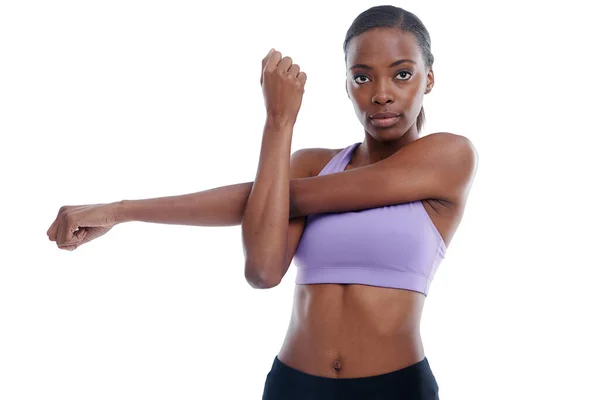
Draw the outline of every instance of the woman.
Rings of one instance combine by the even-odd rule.
[[[261,79],[267,114],[256,181],[180,196],[61,208],[47,234],[60,248],[71,250],[107,232],[117,223],[132,221],[209,226],[241,225],[248,282],[255,288],[269,288],[278,284],[286,273],[294,255],[298,269],[292,317],[285,341],[266,378],[263,399],[438,399],[438,385],[425,356],[420,334],[420,317],[430,283],[459,224],[476,169],[477,154],[469,139],[445,131],[418,138],[424,121],[423,96],[431,91],[434,81],[429,34],[416,15],[394,6],[377,6],[359,14],[348,31],[344,44],[347,72],[346,91],[365,130],[365,140],[340,149],[300,149],[290,157],[292,132],[300,106],[307,75],[296,64],[273,49],[263,61]]]

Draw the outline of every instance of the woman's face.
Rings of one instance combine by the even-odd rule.
[[[419,47],[413,34],[393,28],[373,28],[355,37],[348,43],[346,69],[346,89],[349,97],[352,101],[356,114],[368,133],[382,141],[398,139],[410,130],[417,138],[416,120],[421,108],[424,94],[433,88],[433,73],[431,69],[426,70]],[[395,120],[393,125],[386,127],[379,126],[370,118],[373,114],[388,111],[400,114]],[[403,59],[412,61],[396,62]]]

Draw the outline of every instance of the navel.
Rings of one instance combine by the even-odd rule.
[[[332,364],[332,367],[335,372],[340,372],[341,368],[342,368],[340,360],[334,360]]]

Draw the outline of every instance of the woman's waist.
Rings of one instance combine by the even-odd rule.
[[[345,320],[335,327],[329,322],[324,321],[320,325],[312,323],[304,324],[300,321],[290,322],[284,342],[299,348],[324,354],[356,354],[365,353],[376,354],[381,351],[385,353],[390,351],[394,353],[409,351],[423,346],[419,327],[405,328],[401,330],[385,332],[380,330],[381,328],[370,327],[357,321]]]
[[[420,361],[424,358],[424,349],[419,330],[411,330],[400,333],[382,333],[360,326],[347,324],[333,330],[327,323],[320,327],[295,325],[291,323],[278,356],[281,361],[292,367],[313,375],[336,377],[356,377],[377,375],[393,371],[413,364]]]

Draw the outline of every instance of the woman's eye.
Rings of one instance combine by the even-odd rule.
[[[364,75],[356,75],[354,79],[355,82],[360,84],[365,83],[367,82],[365,81],[357,81],[357,79],[361,78],[365,78],[369,79]],[[408,74],[412,76],[412,73],[408,71],[401,71],[395,76],[402,75],[403,75],[405,78],[407,73]],[[407,80],[409,79],[404,78],[400,80]]]

